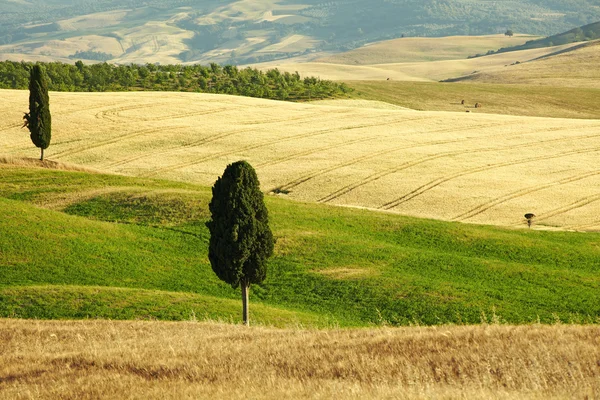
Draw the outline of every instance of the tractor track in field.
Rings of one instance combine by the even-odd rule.
[[[482,152],[497,151],[503,151],[513,149],[516,147],[534,145],[542,143],[566,141],[577,139],[586,139],[600,137],[600,134],[595,134],[591,135],[584,135],[576,137],[560,138],[551,139],[523,144],[503,146],[499,147],[483,148],[468,150],[458,150],[435,154],[427,156],[401,164],[370,175],[362,180],[345,186],[328,195],[316,200],[319,202],[324,203],[332,201],[360,187],[389,175],[393,174],[411,167],[430,161],[441,158]],[[432,143],[432,145],[441,144],[447,144],[443,142],[441,143]],[[553,131],[557,131],[562,130],[559,128],[554,128]],[[537,133],[537,131],[532,131],[527,134]],[[282,187],[283,191],[288,189],[286,187]],[[522,135],[521,131],[518,135]]]
[[[390,154],[398,151],[416,148],[432,146],[443,144],[458,143],[474,140],[485,139],[486,137],[468,138],[441,140],[431,142],[407,145],[406,144],[392,148],[364,155],[311,173],[298,178],[292,181],[271,190],[273,191],[289,190],[317,177],[336,170],[342,168],[367,160],[384,155]],[[467,130],[472,130],[484,128],[492,126],[498,126],[498,124],[486,124],[471,127],[467,129],[463,128],[447,129],[426,132],[427,134],[434,133],[442,133],[461,132]],[[503,124],[505,126],[513,124],[514,122]],[[518,135],[524,134],[519,131]]]
[[[103,110],[95,114],[96,119],[107,120],[113,122],[118,122],[120,121],[111,117],[116,116],[120,117],[120,112],[127,111],[136,110],[146,108],[150,108],[158,106],[164,106],[172,103],[166,102],[162,102],[158,103],[152,103],[136,104],[134,105],[111,108],[107,110]]]
[[[255,131],[255,128],[248,128],[244,129],[224,132],[211,136],[205,137],[196,141],[191,142],[184,145],[175,146],[155,152],[141,154],[122,160],[111,163],[104,167],[110,168],[124,165],[131,162],[148,157],[153,157],[160,155],[168,154],[175,151],[179,151],[183,149],[187,149],[210,143],[239,134],[247,133]],[[304,116],[295,118],[292,120],[301,121],[303,120],[308,121],[315,121],[314,117]],[[262,124],[265,125],[274,124],[290,120],[289,118],[284,120],[274,120]]]
[[[273,160],[262,163],[256,164],[257,168],[265,167],[279,164],[285,162],[297,159],[304,156],[310,155],[324,151],[346,146],[354,144],[373,141],[379,139],[385,138],[380,135],[376,135],[358,139],[342,142],[344,143],[337,143],[296,153],[288,156]]]
[[[140,130],[129,134],[106,140],[94,143],[94,144],[85,147],[68,150],[54,154],[53,153],[53,157],[64,157],[69,156],[90,150],[109,145],[121,142],[121,141],[145,135],[159,132],[164,130],[173,129],[182,129],[182,127],[166,127]]]
[[[600,193],[580,198],[574,202],[567,204],[544,213],[538,215],[534,218],[534,222],[537,222],[549,219],[558,215],[561,215],[573,210],[583,207],[600,200]],[[516,223],[512,225],[522,225],[522,220]],[[595,222],[592,226],[598,225]]]
[[[507,162],[504,162],[473,168],[438,178],[418,187],[410,192],[402,196],[384,204],[378,207],[378,209],[386,210],[390,210],[423,194],[424,193],[449,181],[463,176],[495,169],[505,167],[523,164],[536,161],[547,160],[573,155],[591,153],[600,151],[600,147],[596,147],[591,149],[581,150],[573,150],[545,156],[531,157],[524,159]]]
[[[288,141],[308,138],[323,135],[334,132],[370,128],[381,126],[389,126],[393,124],[402,123],[408,121],[405,119],[393,122],[388,121],[375,124],[363,124],[340,128],[331,128],[314,132],[306,133],[268,140],[260,143],[245,146],[237,148],[233,151],[229,150],[217,153],[191,161],[177,164],[170,166],[156,169],[141,175],[142,176],[154,176],[163,172],[170,172],[179,169],[188,167],[199,164],[206,161],[221,157],[227,156],[231,154],[270,146],[279,143]],[[379,118],[370,118],[373,119],[381,119]]]
[[[592,228],[600,227],[600,220],[595,220],[595,221],[585,224],[573,225],[569,225],[563,227],[568,230],[583,231]]]
[[[565,178],[560,179],[546,184],[532,186],[515,191],[493,199],[481,204],[478,206],[453,218],[452,221],[463,221],[477,216],[498,205],[506,202],[535,192],[544,190],[552,187],[564,185],[595,176],[600,175],[600,170],[597,170],[580,174]]]

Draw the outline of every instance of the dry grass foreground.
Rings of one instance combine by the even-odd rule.
[[[0,396],[4,399],[84,399],[107,398],[115,399],[250,398],[256,399],[309,398],[395,398],[511,399],[596,398],[600,395],[600,328],[593,326],[504,326],[500,325],[388,328],[349,330],[322,330],[251,328],[208,322],[197,323],[86,321],[74,322],[13,320],[0,320]]]
[[[163,178],[212,185],[228,163],[244,158],[257,168],[263,189],[297,200],[367,208],[438,219],[524,227],[523,214],[536,213],[536,227],[591,230],[600,228],[600,170],[597,165],[600,149],[600,121],[506,116],[477,113],[421,112],[417,111],[287,103],[239,97],[181,93],[52,93],[53,143],[46,153],[48,159],[105,171],[135,176]],[[27,103],[27,91],[0,91],[0,156],[35,157],[38,153],[20,122]]]

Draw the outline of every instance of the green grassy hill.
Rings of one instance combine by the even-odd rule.
[[[384,323],[399,324],[477,323],[493,319],[514,323],[567,321],[600,322],[600,234],[565,233],[505,229],[418,219],[368,211],[293,202],[269,196],[267,202],[277,243],[267,282],[251,289],[251,314],[255,321],[278,325],[305,324],[317,326],[361,326]],[[214,276],[207,259],[208,232],[205,226],[210,189],[193,185],[118,176],[0,165],[0,317],[47,318],[152,318],[176,320],[198,318],[237,320],[241,310],[240,295]]]

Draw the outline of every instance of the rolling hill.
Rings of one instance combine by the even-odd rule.
[[[452,36],[437,38],[420,37],[416,38],[407,37],[399,39],[389,40],[369,44],[354,50],[318,58],[313,61],[324,63],[352,65],[365,65],[399,63],[424,62],[466,59],[470,55],[513,44],[520,44],[535,38],[530,35],[515,35],[511,37],[501,34],[496,35],[474,36]]]
[[[516,51],[537,48],[550,47],[558,45],[581,42],[599,39],[600,37],[600,22],[596,22],[584,26],[575,28],[565,32],[540,39],[527,41],[525,44],[501,48],[494,53]]]
[[[553,0],[535,0],[495,2],[466,2],[461,0],[435,1],[398,0],[373,2],[369,0],[338,0],[330,2],[311,0],[211,0],[199,2],[190,0],[149,1],[143,0],[106,0],[84,3],[68,0],[11,0],[0,3],[0,54],[5,58],[19,61],[23,59],[109,61],[124,64],[132,63],[227,62],[246,64],[325,52],[339,52],[357,48],[367,43],[407,36],[481,35],[503,33],[507,28],[535,35],[548,35],[600,20],[600,7],[591,0],[573,0],[567,3]]]
[[[51,93],[54,130],[53,144],[46,154],[50,159],[126,175],[169,179],[211,185],[228,163],[244,157],[258,169],[264,189],[290,199],[372,209],[423,217],[507,226],[523,226],[523,213],[538,213],[537,227],[551,229],[594,230],[600,228],[600,222],[597,218],[600,196],[594,189],[600,176],[594,165],[599,149],[598,120],[583,120],[486,114],[472,107],[467,114],[459,99],[447,99],[457,107],[454,113],[287,103],[240,97],[186,93]],[[20,128],[23,108],[27,105],[27,92],[3,90],[0,100],[0,111],[5,117],[0,138],[0,151],[3,155],[20,157],[38,155],[27,135]],[[479,98],[466,98],[471,107]]]
[[[334,326],[471,324],[485,322],[517,323],[552,322],[596,323],[600,312],[597,233],[553,232],[507,229],[412,218],[364,210],[296,202],[268,195],[266,201],[276,242],[274,258],[270,259],[267,280],[251,289],[251,318],[258,323],[285,327],[303,325],[322,327]],[[210,267],[207,256],[209,234],[205,225],[211,193],[208,187],[161,180],[102,174],[97,172],[53,170],[51,162],[30,166],[8,163],[0,163],[0,317],[51,319],[83,319],[87,318],[183,320],[198,319],[238,321],[241,310],[240,293],[218,279]]]
[[[501,69],[482,71],[451,80],[452,81],[488,83],[542,85],[556,87],[589,88],[600,88],[600,73],[597,67],[600,62],[600,40],[594,40],[539,58]]]
[[[555,54],[578,46],[578,44],[569,44],[551,47],[495,54],[483,57],[466,58],[465,54],[475,47],[481,38],[473,37],[452,37],[454,38],[434,39],[430,38],[414,41],[402,39],[394,42],[388,46],[395,46],[395,53],[400,57],[421,58],[421,61],[409,62],[396,62],[380,64],[341,64],[326,62],[309,62],[305,60],[284,60],[252,65],[262,70],[275,68],[290,73],[298,72],[302,76],[316,76],[322,79],[346,81],[367,80],[424,81],[441,81],[469,75],[480,72],[495,71],[510,68],[518,62],[520,63]],[[430,54],[437,54],[438,48],[442,55],[445,49],[461,46],[467,43],[474,43],[461,51],[449,51],[446,57],[465,57],[461,58],[433,61],[422,61]],[[430,53],[415,55],[410,55],[415,49],[414,42],[420,43],[416,49],[427,47],[431,49]],[[352,60],[342,55],[333,60]],[[373,61],[378,58],[374,54]],[[381,46],[387,47],[388,43]]]

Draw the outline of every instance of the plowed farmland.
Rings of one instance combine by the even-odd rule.
[[[526,228],[523,215],[528,212],[536,214],[534,228],[589,230],[600,229],[600,169],[596,166],[600,153],[600,120],[584,120],[506,116],[480,113],[474,108],[471,113],[429,112],[395,109],[377,109],[366,103],[364,107],[286,103],[230,96],[182,93],[51,93],[53,124],[52,144],[45,154],[48,159],[126,175],[162,178],[211,185],[229,162],[244,158],[256,167],[264,190],[289,199],[366,208],[430,218]],[[0,91],[0,157],[36,157],[38,153],[20,122],[28,103],[27,91]]]

